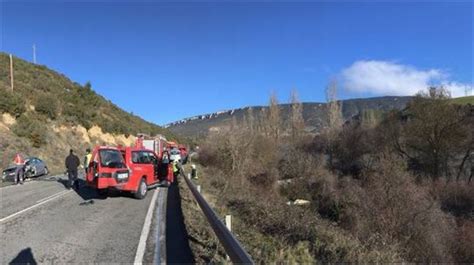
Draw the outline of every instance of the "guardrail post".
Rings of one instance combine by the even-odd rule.
[[[191,176],[193,179],[197,179],[198,178],[197,173],[196,165],[194,164],[192,164],[191,169],[192,167]]]
[[[226,215],[225,218],[225,223],[227,228],[231,233],[232,231],[232,216],[230,215]],[[229,262],[230,261],[230,257],[227,255],[226,254],[226,258]]]

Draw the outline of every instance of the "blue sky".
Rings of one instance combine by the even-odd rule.
[[[288,101],[291,89],[296,89],[302,101],[325,101],[324,89],[331,78],[337,78],[342,98],[412,94],[428,84],[442,84],[453,90],[454,96],[459,96],[473,84],[473,5],[472,1],[446,2],[381,2],[361,1],[357,2],[245,3],[228,2],[214,3],[192,2],[170,3],[158,2],[122,3],[98,2],[1,2],[0,50],[11,53],[27,60],[32,60],[32,43],[36,44],[38,62],[64,74],[80,83],[91,82],[94,89],[121,107],[157,124],[163,124],[193,115],[246,106],[266,104],[271,91],[275,91],[282,102]]]

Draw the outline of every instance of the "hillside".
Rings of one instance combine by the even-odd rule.
[[[189,137],[198,137],[205,136],[210,130],[214,131],[222,129],[230,125],[232,119],[242,120],[248,111],[249,107],[213,113],[211,114],[200,115],[175,122],[165,126],[176,134]],[[413,97],[379,97],[375,98],[342,100],[342,110],[344,119],[348,119],[355,115],[369,111],[384,112],[394,109],[403,109]],[[327,110],[326,103],[303,103],[303,116],[307,131],[315,133],[319,132],[326,124]],[[283,122],[286,122],[291,112],[291,104],[282,104],[280,107],[280,112],[282,116]],[[263,106],[251,107],[254,115],[258,117],[261,112],[269,107]]]
[[[62,170],[62,160],[68,149],[73,148],[79,150],[79,155],[88,147],[95,144],[129,144],[134,141],[134,137],[138,132],[152,135],[161,134],[172,140],[175,136],[167,130],[123,110],[93,90],[90,83],[82,85],[72,81],[62,74],[49,69],[45,66],[33,64],[14,56],[14,91],[10,90],[9,57],[6,53],[0,53],[0,139],[1,167],[6,166],[15,152],[40,156],[50,164],[50,169]]]

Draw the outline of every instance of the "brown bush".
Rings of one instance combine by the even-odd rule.
[[[442,210],[448,212],[457,217],[461,217],[467,219],[474,219],[474,185],[467,184],[467,181],[460,181],[456,182],[444,183],[444,181],[439,181],[433,184],[433,191],[435,196],[439,198],[441,205]]]
[[[456,262],[465,263],[470,263],[474,262],[474,220],[462,220],[458,226],[457,229],[453,246],[453,251],[455,256]]]
[[[399,245],[403,259],[414,262],[449,262],[453,260],[451,254],[450,245],[453,241],[453,219],[442,212],[439,205],[424,187],[415,184],[413,177],[408,174],[400,161],[393,157],[387,157],[378,163],[377,170],[366,177],[366,182],[359,184],[353,180],[346,184],[342,193],[343,214],[342,225],[348,229],[363,241],[372,242],[376,246],[382,244],[392,244]]]

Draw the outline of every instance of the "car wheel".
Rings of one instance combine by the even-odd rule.
[[[49,173],[49,171],[47,167],[45,167],[44,174],[44,175],[48,175]]]
[[[148,188],[146,184],[145,179],[142,178],[139,184],[138,190],[134,193],[135,198],[140,199],[142,199],[146,197],[147,192],[147,188]]]

